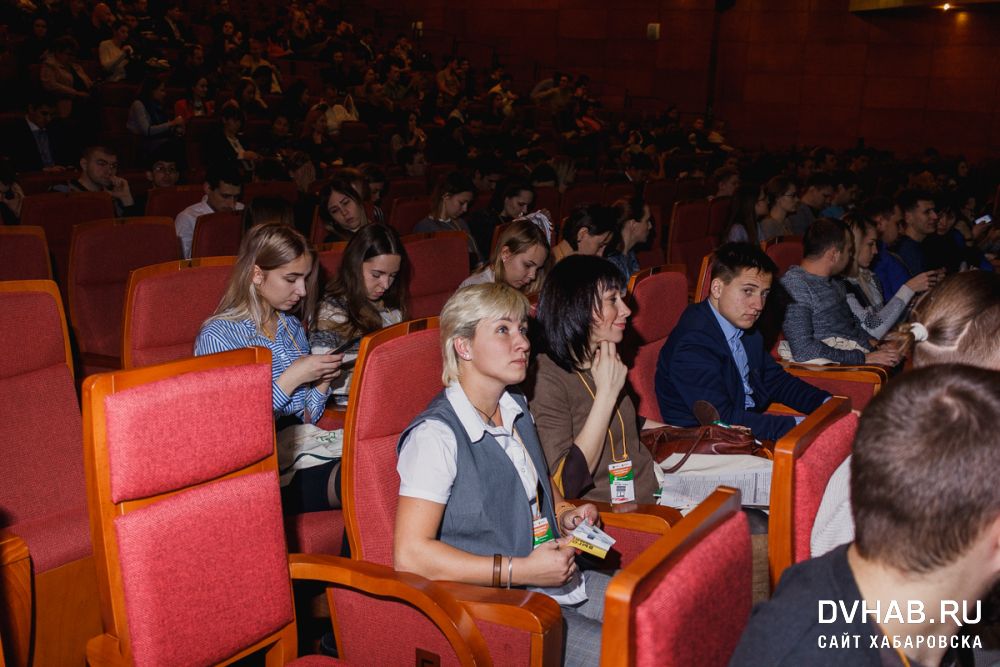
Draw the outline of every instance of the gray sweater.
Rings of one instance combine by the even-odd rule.
[[[798,266],[792,266],[780,281],[790,297],[790,302],[786,311],[783,326],[784,337],[788,340],[793,358],[797,361],[825,358],[837,363],[858,365],[864,363],[865,353],[859,350],[839,350],[823,343],[823,339],[834,337],[849,339],[866,348],[871,348],[870,338],[848,306],[844,284],[837,279],[818,276],[808,273]]]

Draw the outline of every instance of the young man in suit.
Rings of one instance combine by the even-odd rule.
[[[662,417],[669,425],[688,426],[699,424],[693,413],[694,402],[702,400],[714,405],[724,423],[749,427],[757,438],[776,441],[798,423],[795,417],[763,414],[772,402],[779,402],[805,413],[812,412],[828,398],[828,394],[786,373],[764,348],[763,337],[754,327],[764,307],[777,267],[759,247],[745,243],[728,243],[716,250],[711,272],[710,296],[706,301],[688,306],[660,352],[655,379],[656,392]]]

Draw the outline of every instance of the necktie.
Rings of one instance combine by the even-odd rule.
[[[39,128],[34,134],[41,162],[43,167],[50,167],[54,165],[50,147],[49,137],[45,128]]]

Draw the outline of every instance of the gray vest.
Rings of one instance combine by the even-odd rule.
[[[441,421],[450,427],[457,441],[457,472],[439,532],[441,541],[463,551],[479,555],[491,555],[498,553],[520,557],[529,555],[533,549],[531,508],[516,468],[494,437],[486,432],[481,440],[473,444],[445,395],[442,391],[401,435],[397,449],[412,429],[428,419]],[[524,396],[512,394],[522,411],[513,426],[524,445],[534,465],[539,481],[538,499],[544,516],[548,519],[554,535],[558,536],[548,469]]]

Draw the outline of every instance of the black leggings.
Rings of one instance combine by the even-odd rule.
[[[335,508],[330,502],[328,495],[329,481],[331,474],[335,475],[334,486],[337,499],[341,498],[341,491],[340,458],[320,465],[296,471],[289,484],[281,489],[283,510],[287,514],[297,514],[324,511],[339,508],[339,502]]]

